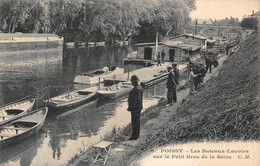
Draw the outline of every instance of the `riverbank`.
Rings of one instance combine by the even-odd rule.
[[[115,152],[113,148],[113,153],[115,153],[116,158],[121,160],[115,161],[111,160],[111,165],[121,165],[121,162],[125,160],[123,156],[126,153],[131,156],[131,151],[135,149],[142,144],[148,139],[150,133],[152,133],[152,130],[158,130],[163,124],[166,121],[172,116],[171,113],[176,113],[177,108],[179,108],[184,99],[190,94],[190,89],[186,86],[187,76],[187,70],[182,70],[182,73],[180,75],[180,84],[178,87],[178,102],[170,107],[165,107],[166,103],[167,103],[166,94],[167,89],[164,86],[160,88],[165,88],[165,96],[158,96],[161,100],[157,106],[149,108],[142,113],[141,118],[141,126],[146,126],[141,128],[141,132],[140,139],[133,141],[125,141],[130,137],[131,129],[131,125],[129,125],[123,129],[113,129],[110,135],[106,136],[103,140],[115,142],[114,147],[117,147],[114,149],[127,149],[127,152],[123,151]],[[67,165],[82,165],[86,164],[89,165],[93,164],[94,157],[96,152],[94,148],[90,148],[83,154],[76,155]],[[225,56],[219,59],[219,68],[212,68],[213,73],[208,73],[205,79],[206,82],[221,66],[223,62],[226,57]],[[195,58],[194,61],[203,61],[203,59],[199,58]],[[168,111],[172,109],[176,111]],[[146,130],[146,128],[150,129],[147,131]],[[109,165],[110,161],[106,164]],[[150,126],[152,122],[153,126]],[[118,162],[116,164],[113,162]],[[157,120],[154,122],[152,121]],[[134,148],[131,150],[129,149]],[[134,145],[131,144],[134,143]]]
[[[143,114],[141,118],[142,123],[141,128],[141,134],[139,139],[134,141],[126,141],[131,131],[130,125],[123,129],[114,129],[110,136],[105,137],[103,140],[115,142],[111,153],[115,156],[115,160],[108,160],[107,165],[115,166],[116,165],[139,165],[138,161],[155,148],[172,143],[182,143],[190,141],[198,141],[213,140],[211,141],[224,140],[257,139],[260,133],[256,127],[259,116],[255,111],[258,103],[254,100],[258,91],[251,91],[251,89],[257,89],[259,81],[257,78],[259,74],[255,73],[259,67],[256,65],[259,64],[258,51],[258,39],[256,35],[241,43],[240,49],[229,57],[225,56],[221,58],[219,67],[213,69],[212,73],[208,73],[205,78],[205,87],[200,88],[197,93],[189,95],[191,91],[183,86],[178,93],[178,102],[170,107],[165,107],[166,101],[165,95],[161,100],[159,105]],[[224,128],[224,131],[213,127],[218,127],[218,121],[211,119],[215,116],[220,117],[225,115],[227,119],[229,115],[232,117],[235,110],[231,109],[237,101],[237,97],[245,99],[249,95],[247,100],[240,103],[251,108],[248,116],[253,118],[253,121],[247,123],[253,124],[249,126],[248,135],[243,132],[238,136],[234,134],[233,129]],[[93,162],[96,151],[90,148],[88,151],[81,155],[74,158],[66,165],[95,165]],[[244,80],[243,91],[241,97],[241,89],[232,87],[232,81],[235,87],[239,87],[241,81],[237,84],[236,79]],[[209,128],[207,132],[203,134],[201,130],[210,126],[219,134],[213,134]],[[245,131],[245,126],[237,122],[240,126],[239,130]],[[222,127],[233,127],[227,121]],[[248,73],[241,73],[240,69],[252,71]],[[252,73],[256,74],[254,78],[249,77]],[[228,121],[238,120],[233,117]],[[203,120],[210,120],[206,123],[202,123]],[[246,79],[250,79],[250,82],[246,81]],[[250,65],[250,69],[246,68]],[[251,104],[247,102],[251,100]],[[221,109],[218,107],[226,107]],[[249,92],[244,91],[249,89]],[[220,104],[221,102],[226,104]],[[219,123],[223,121],[219,120]],[[226,132],[226,134],[221,133]]]
[[[0,50],[3,51],[7,51],[24,50],[28,50],[32,49],[33,50],[37,49],[54,48],[58,47],[63,45],[63,38],[53,34],[48,34],[28,33],[0,33]]]

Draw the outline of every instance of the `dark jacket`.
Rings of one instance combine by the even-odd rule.
[[[141,111],[143,109],[143,105],[142,101],[143,97],[143,89],[141,85],[138,85],[132,89],[129,94],[128,103],[128,109],[126,110],[131,111]]]
[[[213,61],[214,60],[209,59],[211,58],[206,57],[205,60],[206,65],[211,65]]]
[[[175,78],[175,82],[178,86],[179,84],[179,70],[176,66],[174,69]]]
[[[176,88],[175,75],[173,71],[170,71],[168,76],[167,85],[168,90],[169,89]]]

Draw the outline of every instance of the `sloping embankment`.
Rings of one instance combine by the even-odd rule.
[[[207,140],[210,141],[214,141],[249,140],[259,140],[259,124],[260,120],[259,109],[259,105],[260,101],[259,96],[260,71],[259,50],[259,39],[258,34],[254,34],[240,44],[240,50],[230,56],[225,62],[217,77],[212,78],[201,91],[195,94],[187,101],[186,101],[178,111],[178,116],[172,119],[167,128],[156,133],[158,140],[152,143],[158,146],[176,142],[201,141]],[[163,137],[166,139],[161,139]]]

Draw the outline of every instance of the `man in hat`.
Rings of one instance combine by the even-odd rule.
[[[134,87],[130,92],[129,94],[128,101],[128,108],[127,110],[131,112],[131,118],[132,130],[132,134],[130,138],[127,140],[135,140],[139,138],[140,130],[140,117],[141,111],[143,108],[142,100],[143,98],[143,89],[139,83],[139,80],[137,76],[135,75],[134,74],[131,78],[131,82]]]
[[[177,85],[175,81],[175,75],[173,70],[172,65],[168,65],[170,66],[167,66],[167,69],[169,73],[167,81],[167,90],[168,88],[167,97],[168,102],[167,106],[169,106],[173,104],[173,102],[176,102],[177,100],[176,87]]]

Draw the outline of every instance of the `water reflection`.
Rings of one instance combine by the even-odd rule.
[[[115,100],[95,100],[77,107],[59,111],[50,109],[45,124],[47,135],[40,130],[37,136],[25,140],[9,148],[0,151],[0,161],[1,165],[59,165],[64,164],[76,154],[80,149],[84,149],[96,143],[107,133],[114,127],[122,127],[126,125],[130,122],[130,115],[127,111],[127,95]],[[52,88],[51,95],[54,96],[62,93],[66,91],[74,90],[76,86],[73,82],[74,77],[79,73],[103,67],[110,61],[117,66],[122,67],[122,61],[126,54],[134,50],[129,46],[111,48],[101,47],[68,49],[63,51],[58,49],[27,52],[0,53],[0,105],[4,104],[8,102],[13,101],[28,95],[48,85],[60,87]],[[145,90],[144,99],[144,108],[155,105],[159,100],[145,100],[156,94],[153,88]]]

